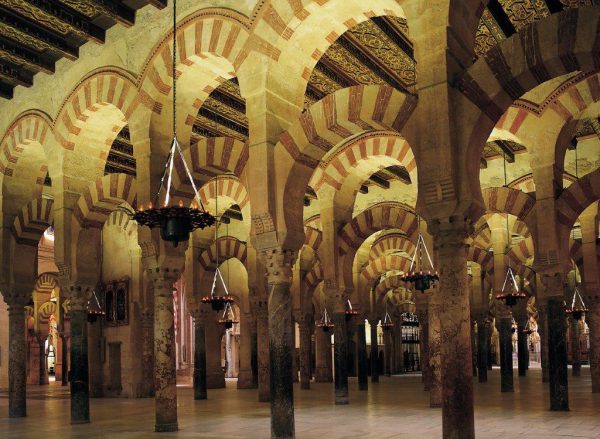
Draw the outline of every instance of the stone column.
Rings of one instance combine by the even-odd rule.
[[[501,309],[497,314],[496,319],[496,326],[499,332],[501,378],[501,392],[514,392],[512,353],[512,318],[509,310],[502,304],[498,303],[498,308]]]
[[[589,312],[586,315],[586,322],[589,327],[589,337],[590,343],[589,356],[590,370],[592,385],[592,393],[600,393],[600,301],[598,298],[592,297],[586,295],[586,304],[589,308]]]
[[[473,377],[477,377],[477,339],[476,326],[474,321],[472,321],[470,326],[471,330],[470,332],[471,336],[470,338],[471,344],[472,357],[472,361]]]
[[[143,365],[141,372],[142,376],[141,389],[142,396],[147,398],[154,397],[154,312],[150,308],[141,313],[142,341],[142,358],[141,360]]]
[[[203,400],[207,399],[206,357],[205,319],[209,317],[200,311],[196,311],[193,315],[194,319],[194,365],[193,376],[194,400]]]
[[[310,389],[311,371],[311,339],[314,326],[314,322],[312,316],[308,315],[303,315],[298,317],[300,342],[300,388],[306,390]]]
[[[82,286],[77,284],[71,287],[70,302],[70,317],[71,337],[70,362],[71,424],[90,423],[89,397],[89,374],[88,363],[87,304],[93,290],[93,287]]]
[[[292,348],[291,350],[292,354],[292,378],[293,382],[299,382],[299,362],[298,353],[296,349],[296,323],[294,319],[292,314],[290,331],[291,331],[292,340],[291,344]]]
[[[541,302],[538,305],[538,332],[540,336],[540,358],[542,373],[542,382],[549,382],[548,356],[547,319],[547,305]]]
[[[364,318],[359,315],[355,318],[360,319],[356,326],[357,330],[357,347],[358,385],[359,390],[368,390],[368,373],[366,335],[366,331]]]
[[[271,406],[271,438],[290,438],[295,436],[292,371],[292,349],[294,349],[292,331],[292,302],[290,294],[290,286],[292,278],[292,267],[296,254],[290,250],[278,248],[261,252],[267,272],[268,293],[269,335],[270,378]]]
[[[331,332],[325,332],[321,329],[316,329],[316,361],[315,382],[333,382],[333,376],[331,352]]]
[[[442,406],[442,392],[441,369],[441,305],[441,291],[437,287],[430,290],[429,306],[428,304],[429,330],[428,338],[429,344],[429,386],[430,408],[437,408]]]
[[[253,381],[252,364],[252,327],[255,325],[251,313],[244,313],[240,322],[240,346],[239,353],[240,357],[238,378],[237,385],[237,389],[248,389],[255,388]]]
[[[469,302],[466,247],[464,240],[468,235],[466,228],[448,223],[449,230],[439,230],[434,234],[440,272],[439,290],[442,296],[442,306],[439,314],[441,323],[441,365],[443,438],[453,438],[470,439],[475,437],[472,372],[472,359],[470,339],[470,306]],[[443,223],[440,227],[447,225]]]
[[[268,305],[267,301],[253,298],[253,310],[256,318],[257,334],[257,355],[258,377],[258,398],[259,402],[270,402],[270,380],[269,345],[269,332]]]
[[[370,345],[371,371],[371,383],[379,383],[379,353],[377,332],[378,324],[379,319],[375,318],[371,318],[369,321],[370,325],[371,347]]]
[[[218,314],[212,313],[205,323],[205,334],[206,356],[206,371],[207,389],[214,389],[225,388],[225,375],[221,363],[221,346],[223,337],[225,333],[224,327],[217,322],[216,319]]]
[[[103,374],[102,365],[100,359],[100,339],[102,335],[102,322],[98,319],[94,322],[88,324],[88,355],[89,381],[90,397],[97,398],[104,396],[103,385]]]
[[[477,357],[478,377],[478,381],[481,383],[487,382],[488,360],[488,340],[489,322],[486,316],[480,315],[477,324]]]
[[[517,325],[518,349],[518,375],[524,377],[528,368],[528,347],[527,334],[523,331],[525,331],[526,322],[525,325],[521,320]]]
[[[392,358],[391,359],[392,353],[392,344],[393,342],[392,337],[392,333],[393,329],[391,328],[384,331],[384,373],[387,377],[391,376]]]
[[[258,342],[257,331],[256,320],[254,317],[253,321],[253,325],[251,329],[251,356],[252,378],[253,388],[258,388]]]
[[[181,273],[178,269],[162,266],[150,270],[150,275],[154,283],[154,353],[155,361],[154,365],[155,379],[155,432],[161,432],[178,431],[176,379],[176,357],[174,325],[173,285],[178,279]]]
[[[8,414],[10,418],[26,417],[26,359],[25,314],[24,307],[28,300],[24,295],[12,295],[6,291],[3,291],[4,299],[8,306],[9,328],[8,372],[9,378],[9,391]]]
[[[569,320],[570,324],[571,346],[572,370],[572,376],[581,376],[581,356],[580,333],[580,322],[576,320],[571,317]]]
[[[344,405],[349,403],[348,392],[348,365],[347,361],[348,353],[348,335],[344,308],[340,309],[339,305],[333,304],[332,322],[334,323],[334,359],[335,365],[334,370],[335,392],[335,405]]]
[[[554,411],[569,411],[568,390],[567,355],[565,334],[566,330],[564,307],[562,297],[548,297],[548,366],[550,382],[550,409]]]
[[[428,294],[422,294],[416,293],[416,311],[419,322],[419,341],[420,357],[419,361],[421,366],[423,387],[425,391],[429,391],[431,378],[430,377],[429,354],[429,326],[428,307],[429,305]]]

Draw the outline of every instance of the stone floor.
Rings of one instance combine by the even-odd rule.
[[[179,388],[179,433],[154,434],[154,400],[96,399],[91,400],[92,424],[69,426],[69,405],[68,390],[54,383],[47,387],[33,387],[29,389],[28,408],[29,417],[22,419],[10,419],[6,417],[8,400],[6,393],[0,394],[0,438],[141,438],[160,437],[245,438],[269,438],[269,405],[256,402],[256,393],[252,390],[235,390],[235,382],[228,382],[227,389],[209,391],[209,401],[193,401],[191,388],[183,386]],[[296,428],[297,438],[413,438],[424,439],[441,437],[441,410],[428,408],[428,394],[421,390],[420,376],[411,375],[385,378],[377,385],[370,385],[369,392],[357,392],[357,382],[351,379],[351,404],[347,406],[333,406],[333,390],[330,384],[313,384],[311,391],[302,391],[295,386]],[[503,438],[544,439],[561,437],[600,438],[600,394],[591,395],[589,369],[584,368],[582,378],[569,377],[571,412],[550,412],[547,385],[541,384],[541,370],[531,369],[527,378],[517,378],[515,369],[515,394],[502,394],[499,390],[499,371],[494,369],[487,384],[475,383],[476,421],[477,438]]]

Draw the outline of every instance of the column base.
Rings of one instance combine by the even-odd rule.
[[[237,388],[238,389],[252,389],[257,387],[253,381],[252,371],[250,370],[240,370],[238,375]]]
[[[22,412],[21,411],[17,412],[9,413],[9,418],[20,418],[27,417],[26,412],[24,411]]]
[[[348,397],[336,397],[335,400],[335,405],[347,405],[349,404],[349,400]]]
[[[300,389],[305,390],[310,390],[310,381],[301,381],[300,384]]]
[[[156,424],[155,427],[155,432],[171,432],[178,431],[178,423],[172,423],[170,424]]]
[[[430,408],[440,408],[442,407],[442,403],[430,403]]]
[[[86,424],[90,423],[90,420],[88,419],[86,420],[71,420],[70,423],[71,425]]]

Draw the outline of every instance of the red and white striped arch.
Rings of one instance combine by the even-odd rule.
[[[404,272],[408,271],[411,263],[411,259],[396,255],[387,255],[379,258],[370,260],[368,265],[361,271],[361,277],[365,282],[370,283],[380,276],[382,274],[391,271],[397,271]]]
[[[415,157],[407,141],[396,132],[369,132],[349,142],[336,151],[327,161],[323,161],[316,169],[309,184],[317,192],[326,184],[334,190],[340,190],[346,177],[351,174],[360,163],[373,158],[378,158],[381,163],[380,169],[395,164],[405,167],[409,173],[413,183],[417,184],[417,174]]]
[[[20,211],[16,217],[13,224],[12,231],[15,238],[18,243],[28,245],[37,246],[45,230],[52,225],[54,220],[53,213],[53,200],[41,197],[31,201],[24,207]]]
[[[309,226],[305,226],[304,231],[305,229],[305,240],[304,244],[311,248],[315,252],[317,252],[322,242],[323,237],[322,236],[322,232],[319,230]]]
[[[46,294],[50,294],[55,287],[58,286],[57,275],[54,273],[42,273],[37,279],[34,287],[34,291],[38,293]]]
[[[415,251],[415,244],[403,234],[394,232],[382,236],[376,239],[371,247],[369,255],[369,259],[375,259],[390,253],[402,251],[410,255]]]
[[[381,230],[393,229],[397,229],[401,231],[407,236],[412,238],[416,232],[418,227],[417,218],[413,212],[408,210],[406,206],[400,203],[394,202],[383,202],[374,205],[366,209],[354,218],[339,231],[339,239],[340,245],[339,250],[340,256],[357,250],[360,246],[368,237]]]
[[[135,209],[137,204],[137,200],[135,187],[135,178],[130,175],[120,174],[110,174],[97,178],[95,182],[90,184],[78,200],[73,214],[82,227],[102,228],[111,213],[115,211],[117,207],[124,203]]]
[[[247,257],[247,248],[246,243],[233,237],[224,236],[219,238],[211,244],[212,245],[201,254],[199,262],[204,271],[215,271],[217,267],[217,250],[219,257],[219,264],[229,259],[233,258],[238,259],[241,263],[245,265]]]
[[[303,280],[306,286],[306,291],[309,292],[313,291],[319,284],[323,280],[324,276],[323,269],[321,264],[318,260],[313,266],[312,270],[306,274]]]
[[[53,315],[56,316],[56,310],[57,308],[56,303],[49,301],[42,303],[38,309],[37,316],[39,323],[43,324],[47,324],[50,320]]]
[[[531,220],[527,217],[532,211],[535,206],[536,201],[534,197],[519,190],[508,187],[493,187],[482,190],[483,199],[486,207],[486,211],[490,212],[505,213],[513,215],[527,224]]]
[[[557,210],[558,221],[570,230],[577,219],[590,204],[600,199],[600,168],[580,178],[574,183],[570,185],[567,189],[562,192],[558,201]]]

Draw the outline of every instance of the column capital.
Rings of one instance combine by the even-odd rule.
[[[158,266],[147,270],[149,276],[154,285],[154,292],[155,296],[161,295],[166,296],[170,296],[173,291],[173,284],[178,280],[181,275],[181,271],[179,267]]]
[[[268,300],[257,297],[253,297],[250,299],[251,307],[252,311],[256,319],[264,319],[268,317]]]
[[[89,301],[92,296],[95,287],[77,282],[71,284],[69,291],[69,295],[70,311],[86,311],[88,306]]]
[[[473,225],[469,219],[456,216],[448,218],[435,220],[428,222],[428,228],[434,238],[434,242],[435,248],[441,251],[448,249],[452,249],[453,250],[458,247],[467,247],[466,238],[472,234],[473,230]]]
[[[271,285],[286,284],[291,284],[292,280],[292,268],[295,262],[297,255],[296,251],[279,247],[260,251],[260,255],[264,263],[266,270],[267,283]]]
[[[545,289],[543,296],[548,297],[555,297],[553,296],[563,297],[567,284],[567,280],[565,275],[562,271],[550,270],[552,271],[547,271],[537,272]]]

